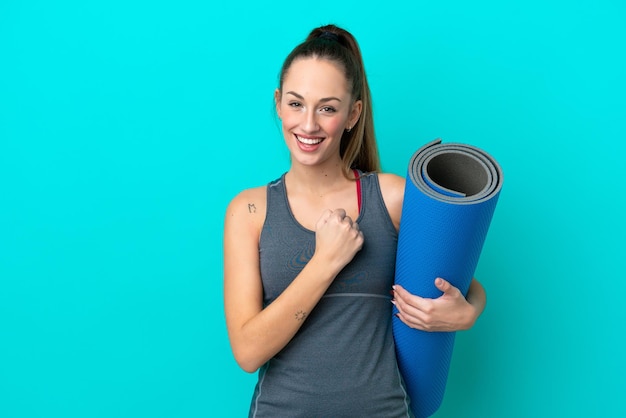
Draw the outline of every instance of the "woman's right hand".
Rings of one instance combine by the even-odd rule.
[[[329,210],[325,210],[319,219],[316,224],[316,247],[314,257],[318,257],[332,267],[336,269],[337,273],[351,261],[355,255],[362,247],[364,240],[363,234],[360,230],[358,224],[349,217],[344,209],[337,209],[333,211]]]

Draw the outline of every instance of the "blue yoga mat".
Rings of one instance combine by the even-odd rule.
[[[438,298],[442,293],[434,285],[434,279],[439,276],[449,281],[466,295],[475,271],[502,185],[502,171],[497,162],[482,150],[469,145],[454,143],[442,144],[440,140],[435,140],[418,150],[411,158],[408,169],[398,241],[395,282],[414,294],[430,298]],[[393,331],[399,367],[411,399],[411,409],[417,418],[429,417],[437,411],[443,399],[455,337],[455,332],[428,332],[412,329],[393,316]]]

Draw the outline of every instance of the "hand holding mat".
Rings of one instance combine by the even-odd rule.
[[[441,276],[466,295],[476,268],[502,185],[502,170],[494,159],[478,148],[458,143],[442,144],[440,140],[435,140],[418,150],[412,157],[409,164],[404,196],[398,241],[395,282],[413,294],[429,298],[437,298],[442,294],[434,285],[434,279]],[[417,418],[429,417],[439,408],[444,394],[455,337],[455,332],[428,332],[411,329],[394,316],[393,321],[393,331],[399,367],[411,399],[411,408]]]

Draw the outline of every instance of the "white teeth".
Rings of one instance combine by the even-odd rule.
[[[322,143],[322,139],[312,139],[304,138],[297,136],[295,137],[299,140],[298,141],[308,145],[315,145],[320,143],[321,141]]]

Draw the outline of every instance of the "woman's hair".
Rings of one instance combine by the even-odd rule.
[[[286,75],[294,61],[301,58],[315,58],[324,59],[338,64],[343,70],[350,87],[353,100],[361,100],[362,104],[361,114],[357,122],[350,131],[344,131],[341,139],[340,153],[343,163],[344,174],[348,177],[348,173],[353,167],[366,172],[380,172],[380,162],[375,137],[370,89],[367,80],[360,49],[356,40],[349,32],[334,25],[326,25],[312,30],[304,42],[294,48],[284,61],[280,74],[279,87],[281,93]]]

